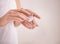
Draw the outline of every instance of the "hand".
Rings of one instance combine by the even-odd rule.
[[[0,26],[4,26],[8,24],[9,22],[16,21],[20,23],[24,20],[27,20],[27,17],[21,13],[17,11],[20,11],[18,10],[11,10],[7,12],[4,16],[0,18]]]
[[[31,22],[25,21],[22,22],[23,25],[28,28],[31,29],[35,28],[37,25],[38,27],[38,25],[35,20],[34,18]],[[40,19],[40,17],[35,13],[27,9],[22,9],[23,12],[24,10],[25,15],[28,16],[32,16],[37,18]]]
[[[37,14],[31,11],[26,9],[22,9],[20,10],[11,10],[6,13],[6,15],[5,15],[1,18],[0,19],[0,24],[1,22],[0,26],[4,26],[10,22],[14,21],[14,25],[17,26],[19,26],[21,22],[25,27],[26,27],[30,29],[33,28],[34,28],[38,25],[35,23],[35,20],[31,21],[33,22],[28,22],[27,16],[28,17],[29,16],[33,16],[39,19],[41,18],[37,15],[35,15]]]

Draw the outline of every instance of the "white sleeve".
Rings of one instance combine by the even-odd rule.
[[[7,25],[3,27],[0,27],[0,42],[2,40],[3,36],[7,29]]]
[[[0,30],[5,29],[6,26],[2,26],[4,27],[0,27]]]
[[[8,27],[8,25],[4,25],[6,26],[0,27],[0,36],[1,34],[1,33],[7,29]]]

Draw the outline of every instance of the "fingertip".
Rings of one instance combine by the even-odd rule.
[[[40,17],[37,18],[40,19]]]
[[[41,17],[36,14],[33,15],[33,16],[39,19],[41,19],[39,18]]]

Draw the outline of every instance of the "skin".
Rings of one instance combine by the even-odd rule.
[[[34,18],[32,22],[28,22],[28,21],[27,17],[30,16],[36,17],[36,18],[40,19],[40,17],[35,13],[27,9],[20,8],[22,9],[18,10],[20,9],[16,10],[11,10],[7,12],[4,16],[0,18],[0,27],[2,27],[13,21],[15,26],[17,27],[18,26],[21,24],[27,28],[30,29],[36,28],[34,27],[38,26],[36,22],[35,23],[35,19]]]

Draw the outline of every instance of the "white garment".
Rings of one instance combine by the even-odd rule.
[[[1,28],[0,26],[0,44],[18,44],[18,42],[17,31],[12,22],[6,25],[6,26]],[[12,9],[16,9],[16,5],[15,0],[0,0],[0,16],[1,18],[4,14],[5,15],[6,12]]]

